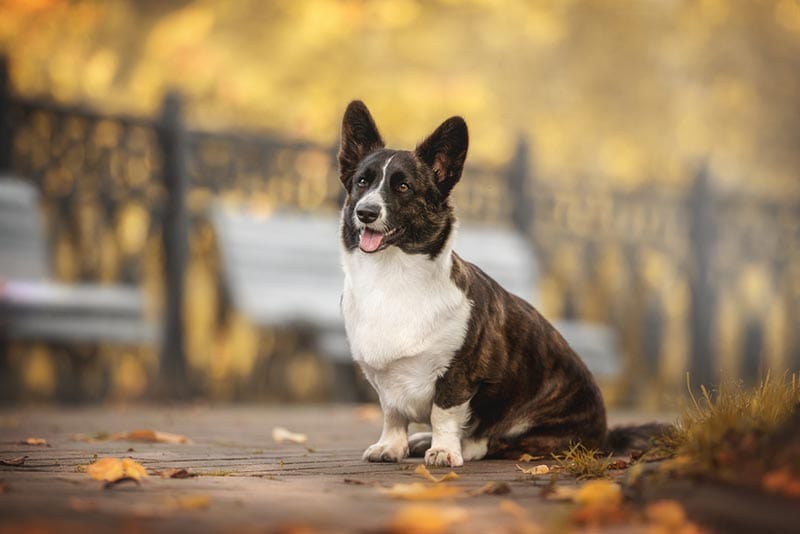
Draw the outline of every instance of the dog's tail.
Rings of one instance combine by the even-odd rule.
[[[620,454],[632,451],[644,451],[653,447],[659,439],[668,436],[674,429],[674,425],[659,423],[646,423],[648,424],[621,426],[615,427],[609,430],[603,447],[607,452]]]

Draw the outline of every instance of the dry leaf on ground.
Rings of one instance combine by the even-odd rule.
[[[519,457],[518,462],[528,462],[545,459],[544,458],[544,456],[533,456],[527,453],[524,453]]]
[[[211,501],[211,496],[204,494],[196,494],[192,495],[182,496],[175,499],[172,506],[173,508],[186,510],[205,509],[209,508]]]
[[[440,506],[413,504],[404,506],[398,509],[391,521],[390,531],[394,533],[437,534],[447,531],[452,525],[465,522],[470,515],[464,508],[452,506],[441,507]]]
[[[20,456],[22,457],[17,457],[9,459],[0,459],[0,465],[11,466],[23,466],[28,456]]]
[[[487,494],[492,495],[503,495],[507,494],[511,492],[511,488],[508,483],[504,482],[495,482],[487,482],[485,485],[478,489],[470,492],[470,495],[476,496],[477,495]]]
[[[459,475],[453,471],[448,472],[448,473],[437,478],[433,476],[424,464],[419,464],[414,472],[419,475],[428,480],[435,483],[440,483],[446,481],[460,479]]]
[[[772,493],[779,493],[789,497],[800,497],[800,479],[792,474],[787,467],[771,471],[765,474],[762,479],[762,487],[766,490]]]
[[[157,431],[148,429],[138,429],[128,432],[121,432],[113,434],[109,437],[109,440],[116,441],[134,441],[160,443],[177,444],[188,444],[193,442],[190,439],[182,435]]]
[[[516,464],[516,468],[526,474],[535,475],[541,475],[550,473],[550,467],[544,464],[540,464],[542,465],[537,465],[531,468],[526,469]]]
[[[574,501],[579,504],[603,504],[616,505],[621,503],[622,499],[621,487],[616,483],[606,480],[595,480],[584,483],[577,491],[573,498]]]
[[[48,444],[46,440],[42,438],[32,437],[30,437],[20,442],[22,444],[38,446],[48,446]]]
[[[292,432],[283,427],[274,427],[272,431],[272,438],[277,443],[289,442],[299,444],[304,444],[308,441],[308,437],[304,434]]]
[[[187,470],[183,468],[172,468],[156,472],[156,474],[163,478],[183,479],[190,478],[197,476],[195,473],[191,473]]]
[[[409,500],[434,500],[445,499],[459,496],[463,493],[461,488],[444,485],[435,485],[431,486],[416,482],[415,483],[405,484],[402,483],[396,484],[389,488],[381,488],[381,492],[394,498]]]
[[[144,468],[138,463],[133,460],[127,458],[123,459],[115,458],[102,458],[87,467],[86,472],[95,480],[113,483],[125,480],[132,480],[137,481],[148,476]]]
[[[515,520],[512,531],[521,534],[539,534],[543,532],[542,528],[532,521],[526,509],[522,507],[514,501],[508,499],[504,499],[500,502],[499,509],[504,513],[512,516]]]

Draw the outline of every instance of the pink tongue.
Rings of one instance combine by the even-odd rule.
[[[360,237],[360,243],[359,245],[362,250],[366,252],[373,252],[379,248],[382,242],[383,234],[371,230],[366,227]]]

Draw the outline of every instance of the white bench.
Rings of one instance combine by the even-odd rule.
[[[136,344],[153,344],[158,338],[157,327],[144,319],[144,296],[138,288],[124,285],[65,284],[54,281],[51,276],[37,191],[27,182],[8,176],[0,176],[0,358],[6,359],[5,348],[10,341],[41,341],[65,347],[101,343]],[[79,384],[64,384],[64,391],[70,390],[76,399],[80,394]],[[74,374],[62,377],[66,381],[75,381],[78,377]]]
[[[213,207],[211,217],[221,255],[224,284],[234,307],[259,326],[285,328],[303,328],[303,332],[314,332],[315,349],[339,365],[352,365],[340,310],[340,302],[343,278],[340,260],[339,217],[291,212],[279,212],[267,217],[254,216],[245,212],[227,209],[218,203]],[[459,229],[454,248],[463,258],[476,264],[510,291],[534,303],[539,299],[536,293],[538,268],[534,253],[528,241],[514,230],[498,227],[462,225]],[[605,377],[614,375],[620,370],[616,338],[611,330],[604,326],[574,321],[559,321],[554,323],[595,374]]]

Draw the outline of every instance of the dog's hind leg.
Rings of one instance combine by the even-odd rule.
[[[426,451],[431,447],[432,437],[432,432],[417,432],[408,437],[409,447],[409,455],[412,457],[424,457]]]

